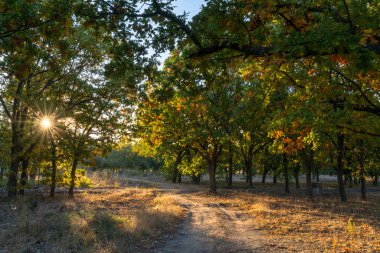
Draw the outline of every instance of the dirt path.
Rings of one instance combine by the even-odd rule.
[[[249,225],[250,218],[227,204],[214,202],[210,203],[208,199],[201,195],[197,189],[190,186],[176,186],[164,184],[160,184],[160,188],[167,194],[170,194],[179,203],[187,208],[188,212],[186,219],[181,225],[178,232],[153,251],[156,253],[168,253],[172,252],[189,253],[224,252],[222,253],[235,252],[268,252],[268,248],[264,249],[262,245],[261,235]]]

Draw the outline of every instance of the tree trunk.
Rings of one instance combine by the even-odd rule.
[[[303,158],[306,175],[306,188],[308,197],[311,198],[313,197],[312,182],[312,174],[314,157],[314,153],[312,149],[310,147],[310,150],[304,150],[303,153]]]
[[[337,160],[337,178],[339,187],[340,197],[342,202],[346,202],[348,200],[347,199],[344,182],[343,177],[343,164],[344,144],[344,136],[342,133],[338,133],[337,136],[337,147],[338,151]]]
[[[0,180],[3,180],[4,178],[4,171],[3,167],[0,167]]]
[[[176,160],[174,164],[173,169],[172,182],[175,183],[178,181],[176,180],[180,178],[178,174],[178,166],[181,162],[183,157],[183,151],[179,151],[177,154]]]
[[[51,196],[52,198],[55,196],[56,180],[56,174],[57,170],[56,159],[57,155],[56,152],[56,146],[53,137],[51,137],[51,164],[52,168],[51,181],[50,198]]]
[[[293,169],[294,177],[295,177],[296,189],[300,189],[299,177],[299,173],[300,169],[299,165],[297,164],[295,168]]]
[[[27,116],[28,108],[26,107],[22,109],[20,105],[21,101],[21,97],[23,92],[26,79],[23,79],[18,82],[17,87],[13,101],[12,107],[11,124],[12,133],[11,146],[11,154],[10,169],[9,173],[7,186],[8,192],[8,197],[13,198],[17,196],[17,181],[20,159],[23,148],[20,142],[22,138],[22,132],[25,125],[25,121]]]
[[[245,165],[247,174],[247,180],[248,186],[249,188],[253,188],[252,171],[252,160],[248,155],[248,159],[245,161]]]
[[[182,174],[180,173],[178,173],[178,183],[182,183]]]
[[[265,165],[264,167],[264,171],[262,177],[262,184],[265,184],[267,174],[269,171]]]
[[[359,139],[361,140],[358,140],[358,145],[360,149],[359,160],[359,164],[360,168],[359,175],[361,186],[361,194],[362,200],[367,201],[366,186],[365,173],[365,169],[364,165],[365,157],[363,144],[363,140]]]
[[[32,163],[34,164],[31,166],[30,174],[29,172],[30,180],[33,182],[31,183],[35,183],[38,171],[38,167],[37,169],[36,164]]]
[[[29,159],[27,158],[23,158],[21,162],[22,164],[22,172],[20,182],[20,188],[19,193],[20,195],[24,195],[25,191],[25,189],[27,182],[27,172],[29,165]]]
[[[20,137],[18,128],[17,123],[13,122],[12,123],[12,139],[11,156],[11,160],[10,169],[9,173],[7,186],[8,190],[8,197],[12,198],[17,196],[17,180],[19,168],[20,160],[20,156],[23,148],[22,147],[19,142]]]
[[[7,186],[8,190],[8,197],[12,198],[17,196],[17,179],[19,164],[19,158],[12,155],[10,169]]]
[[[200,176],[194,175],[192,175],[192,182],[195,184],[200,184]]]
[[[73,161],[71,171],[71,177],[69,191],[69,195],[72,199],[74,196],[74,191],[76,175],[76,171],[78,164],[79,160],[78,156],[75,155]]]
[[[215,155],[214,155],[208,159],[208,166],[209,178],[209,182],[210,192],[213,193],[217,193],[216,180],[216,173],[217,159]]]
[[[364,171],[364,160],[362,164],[360,164],[360,171],[361,169],[360,173],[361,173],[360,178],[361,188],[361,192],[362,200],[367,201],[366,188],[366,183]]]
[[[283,160],[284,172],[285,188],[285,192],[289,194],[290,193],[289,184],[289,178],[288,161],[287,154],[283,154]]]
[[[229,148],[229,169],[228,182],[228,186],[232,186],[233,169],[233,156],[232,145],[230,145]]]
[[[371,178],[373,178],[372,183],[375,187],[376,186],[378,185],[378,175],[376,174]]]
[[[273,175],[273,184],[277,184],[277,175]]]
[[[316,172],[316,181],[319,182],[320,182],[320,177],[319,166],[316,166],[315,170]]]
[[[349,188],[353,188],[353,178],[351,172],[350,173],[348,176],[348,182],[349,182],[348,186]]]
[[[172,183],[177,183],[177,181],[178,173],[176,164],[174,164],[173,169],[172,179]]]

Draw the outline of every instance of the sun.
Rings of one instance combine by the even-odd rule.
[[[52,126],[52,122],[50,118],[46,117],[45,117],[41,119],[40,123],[42,128],[45,129],[50,129]]]

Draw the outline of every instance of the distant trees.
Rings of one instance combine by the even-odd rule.
[[[153,169],[157,170],[162,166],[162,162],[153,158],[141,156],[136,152],[135,152],[131,146],[125,146],[119,149],[113,150],[107,154],[103,157],[99,156],[95,158],[95,169],[111,169],[121,171],[124,169],[138,170],[143,171],[149,169]]]

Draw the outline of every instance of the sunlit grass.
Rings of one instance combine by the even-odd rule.
[[[0,204],[0,213],[5,219],[0,221],[0,250],[10,250],[17,246],[20,253],[24,251],[61,252],[133,252],[139,249],[152,247],[152,243],[164,235],[174,230],[180,222],[184,215],[184,210],[168,196],[161,196],[155,189],[133,188],[125,188],[82,194],[78,194],[76,198],[72,200],[59,196],[54,200],[37,197],[21,199],[14,203],[15,209],[11,209],[6,203]],[[37,210],[32,211],[29,207],[29,202],[38,202]],[[7,240],[11,236],[16,240]]]
[[[239,191],[234,192],[228,191],[216,196],[212,196],[205,194],[202,196],[210,199],[210,202],[218,203],[222,203],[245,213],[250,217],[252,229],[259,232],[264,236],[266,245],[271,247],[274,251],[305,252],[380,252],[380,197],[371,194],[370,201],[366,202],[361,201],[355,198],[347,203],[341,203],[336,197],[327,197],[315,198],[314,202],[309,201],[305,196],[278,196],[278,192],[274,193],[251,193]]]

